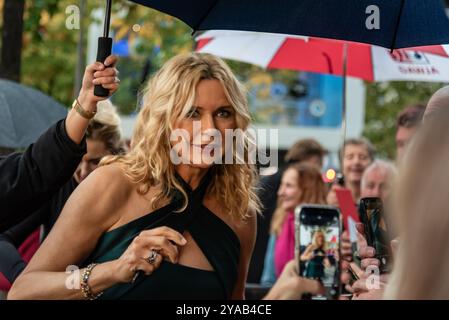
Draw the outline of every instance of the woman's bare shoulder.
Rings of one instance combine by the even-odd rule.
[[[98,168],[91,173],[86,180],[86,183],[90,178],[90,186],[97,186],[97,188],[102,187],[102,191],[108,193],[113,193],[115,197],[118,193],[123,194],[130,193],[135,187],[134,185],[125,173],[125,170],[122,164],[118,163],[112,163]]]
[[[99,167],[90,174],[75,190],[68,202],[72,207],[77,206],[79,211],[87,210],[90,214],[90,219],[101,220],[105,218],[106,228],[120,218],[120,210],[127,202],[134,189],[133,184],[126,175],[122,166],[117,163],[107,165]]]

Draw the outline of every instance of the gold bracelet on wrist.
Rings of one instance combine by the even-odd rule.
[[[97,294],[93,294],[88,282],[90,275],[93,269],[97,264],[96,263],[92,263],[87,266],[82,275],[80,284],[81,288],[81,290],[86,300],[94,300],[100,297],[103,293],[104,292],[101,292]]]
[[[84,118],[89,120],[93,118],[95,116],[96,112],[97,111],[89,111],[84,109],[79,102],[78,99],[75,99],[72,105],[72,108],[79,114]]]

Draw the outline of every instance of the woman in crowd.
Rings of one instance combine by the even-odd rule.
[[[261,283],[265,285],[272,285],[275,281],[282,271],[286,263],[294,257],[295,242],[294,223],[294,209],[301,204],[325,204],[325,186],[321,176],[320,172],[316,166],[306,163],[298,163],[290,166],[283,174],[280,188],[278,191],[278,207],[272,219],[271,232],[265,260],[263,273]]]
[[[8,299],[94,299],[99,297],[109,299],[208,299],[243,298],[247,271],[255,238],[255,216],[259,210],[259,202],[255,193],[255,167],[241,160],[247,155],[238,153],[234,145],[240,145],[245,150],[252,150],[249,137],[245,134],[220,139],[210,135],[211,131],[225,137],[225,130],[247,129],[251,121],[244,90],[229,68],[222,60],[211,55],[192,53],[177,56],[168,61],[149,83],[142,109],[139,114],[130,152],[126,155],[109,158],[78,187],[68,201],[58,221],[41,247],[11,289]],[[65,271],[68,265],[80,265],[81,285],[72,289],[66,286],[67,275]],[[206,153],[215,159],[212,163],[203,157]],[[222,162],[225,158],[233,163]]]

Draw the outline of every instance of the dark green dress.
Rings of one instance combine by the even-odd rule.
[[[321,249],[315,249],[313,252],[314,255],[312,259],[310,259],[307,263],[306,271],[304,276],[308,278],[320,280],[322,280],[324,276],[324,259],[326,256],[325,250]]]
[[[138,234],[145,229],[151,229],[162,226],[167,226],[176,230],[181,233],[188,230],[212,266],[215,271],[207,271],[163,261],[158,269],[149,276],[141,274],[133,284],[118,284],[104,291],[100,299],[229,299],[231,295],[237,280],[240,248],[240,243],[238,237],[228,225],[202,204],[205,193],[212,177],[210,169],[198,187],[194,191],[179,175],[175,175],[189,196],[189,206],[182,212],[178,213],[174,212],[183,203],[179,192],[173,191],[173,199],[171,203],[147,215],[143,216],[105,234],[101,237],[94,251],[84,264],[93,262],[100,263],[113,260],[119,258]]]

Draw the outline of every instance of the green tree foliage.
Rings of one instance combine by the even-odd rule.
[[[388,82],[384,83],[372,83],[367,85],[367,97],[364,136],[368,138],[375,146],[380,156],[392,159],[395,159],[395,146],[396,118],[399,112],[407,106],[419,103],[426,104],[431,95],[443,85],[439,83],[408,82]]]
[[[180,21],[172,17],[148,8],[128,2],[117,2],[114,10],[117,14],[113,16],[112,27],[115,33],[115,37],[116,41],[127,39],[130,46],[131,56],[120,58],[119,67],[120,71],[121,85],[120,89],[114,97],[114,101],[124,114],[135,112],[138,101],[136,99],[139,93],[144,89],[145,81],[152,74],[161,67],[163,63],[173,56],[182,52],[188,52],[193,50],[194,43],[191,33],[191,29],[186,25]],[[144,67],[149,61],[150,63],[145,77]]]
[[[79,30],[70,30],[66,28],[66,8],[71,5],[78,5],[78,1],[72,0],[26,0],[21,74],[23,83],[36,88],[53,97],[65,105],[70,105],[73,95],[74,79],[77,56],[76,52]],[[122,81],[120,90],[114,97],[114,101],[123,113],[129,113],[135,110],[136,102],[136,94],[141,85],[143,64],[149,59],[152,67],[150,73],[158,69],[162,63],[177,53],[193,50],[193,42],[190,28],[174,18],[151,9],[125,1],[115,1],[113,7],[112,24],[111,31],[118,36],[130,39],[132,50],[132,56],[120,58],[120,68]],[[86,16],[82,22],[87,27],[93,20],[90,15],[93,9],[104,6],[104,1],[94,0],[88,0],[87,5]],[[136,24],[140,25],[140,30],[134,31],[132,27]],[[0,11],[3,4],[0,0]]]
[[[76,52],[78,37],[78,30],[71,30],[67,29],[65,24],[67,19],[66,8],[70,5],[77,4],[76,2],[68,0],[28,0],[25,16],[24,44],[22,60],[22,82],[38,89],[51,96],[65,105],[70,105],[73,95],[73,89],[76,61]],[[89,21],[83,21],[84,24]],[[88,9],[92,9],[91,5]]]

